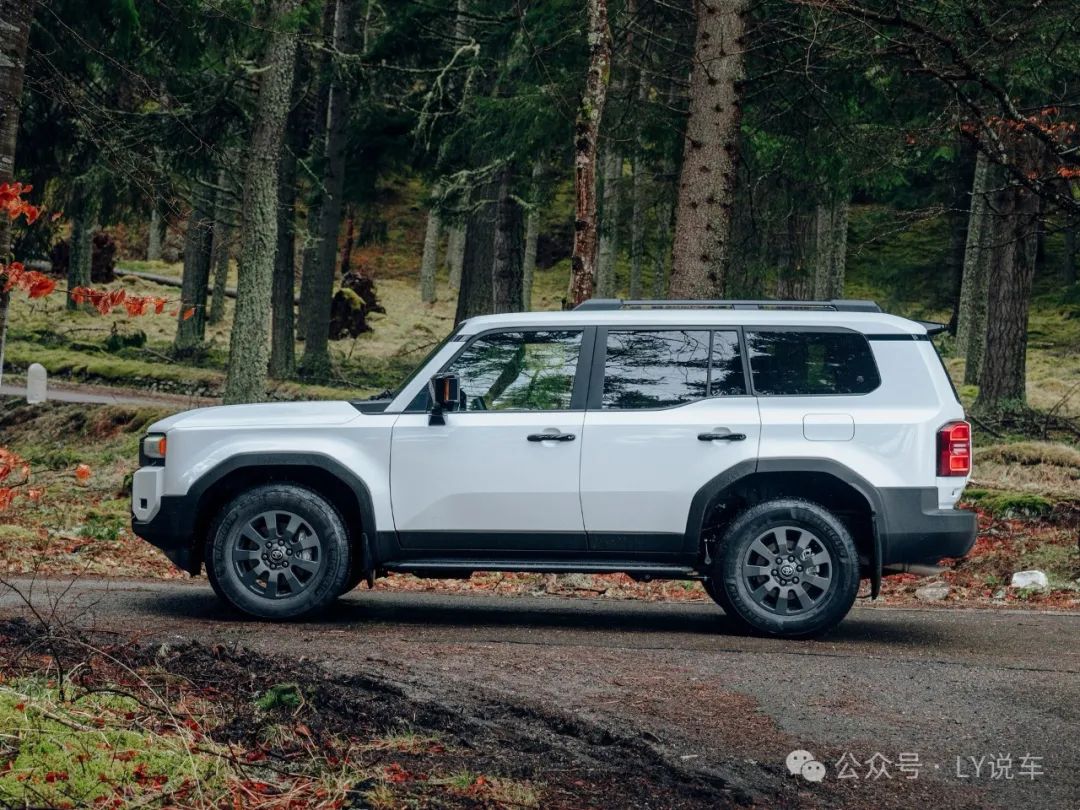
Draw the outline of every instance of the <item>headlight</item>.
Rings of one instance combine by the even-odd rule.
[[[156,460],[164,460],[166,456],[167,442],[165,436],[160,434],[152,434],[145,437],[142,442],[142,454],[145,459]]]

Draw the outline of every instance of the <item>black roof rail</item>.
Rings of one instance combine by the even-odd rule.
[[[820,310],[844,312],[862,312],[879,313],[883,311],[876,302],[868,300],[848,299],[834,299],[825,301],[769,300],[667,300],[661,299],[647,300],[603,299],[595,298],[583,302],[574,309],[581,310],[607,311],[633,309],[725,309],[748,310]]]

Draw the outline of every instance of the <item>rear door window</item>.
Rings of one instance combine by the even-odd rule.
[[[871,349],[864,335],[849,331],[815,331],[747,329],[745,335],[753,387],[756,395],[853,395],[870,393],[880,385],[880,378]]]
[[[649,409],[675,407],[712,396],[742,394],[746,392],[737,332],[700,330],[612,330],[607,334],[604,382],[601,403],[603,409]]]

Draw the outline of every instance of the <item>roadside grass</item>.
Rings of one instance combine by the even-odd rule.
[[[490,741],[449,742],[463,738],[452,713],[436,712],[428,720],[449,724],[445,730],[404,726],[396,718],[419,713],[404,697],[376,686],[335,684],[324,675],[251,656],[193,645],[147,649],[130,642],[101,646],[52,628],[13,619],[0,624],[0,805],[63,808],[157,806],[184,808],[246,807],[271,809],[363,807],[541,807],[546,787],[534,777],[548,768],[546,761]],[[285,693],[303,693],[295,706],[263,699],[279,686],[273,679],[291,675]]]

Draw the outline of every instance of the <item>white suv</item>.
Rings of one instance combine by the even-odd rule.
[[[883,574],[966,554],[975,540],[975,515],[954,508],[970,473],[970,427],[924,324],[884,314],[871,302],[632,302],[593,300],[570,312],[521,313],[476,317],[461,324],[390,398],[369,401],[284,403],[208,408],[181,413],[150,426],[133,486],[133,529],[194,575],[204,563],[216,593],[239,610],[268,619],[296,617],[317,610],[360,583],[393,571],[433,577],[466,577],[476,570],[624,573],[636,579],[698,579],[731,618],[758,632],[781,636],[813,635],[838,624],[853,604],[861,577],[869,578],[876,596]]]

